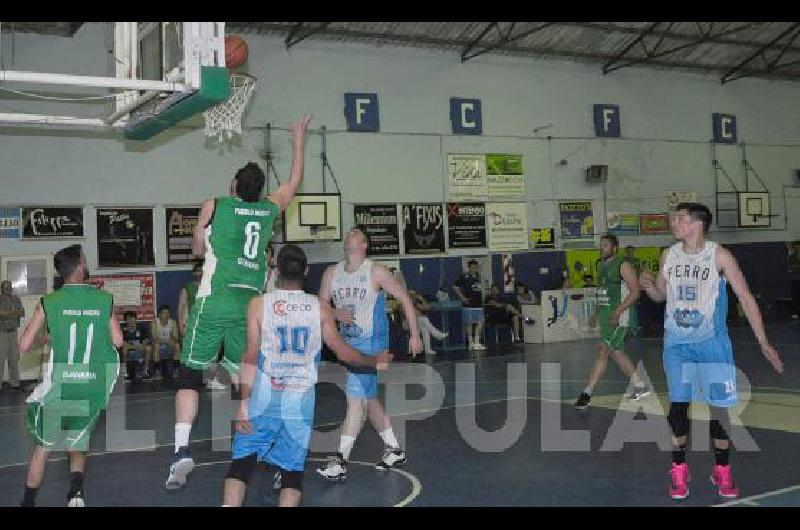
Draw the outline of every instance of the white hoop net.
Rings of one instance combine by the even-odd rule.
[[[230,96],[228,100],[212,107],[203,113],[205,121],[205,134],[209,137],[217,137],[220,142],[231,139],[234,134],[241,134],[242,117],[244,110],[252,95],[256,82],[256,78],[245,74],[231,73],[230,82]]]

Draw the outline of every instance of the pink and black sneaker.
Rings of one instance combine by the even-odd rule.
[[[669,495],[674,500],[679,500],[687,498],[689,494],[688,483],[691,479],[688,464],[677,464],[673,463],[670,471],[671,481],[669,488]]]
[[[718,487],[718,492],[721,497],[728,498],[735,498],[739,496],[739,489],[734,483],[730,465],[715,465],[712,472],[711,479],[712,483]]]

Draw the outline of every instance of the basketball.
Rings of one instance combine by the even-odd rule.
[[[229,68],[235,68],[244,64],[248,58],[248,47],[246,41],[241,36],[235,35],[225,37],[225,54],[226,66]]]

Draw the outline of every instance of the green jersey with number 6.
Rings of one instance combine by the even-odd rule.
[[[270,200],[246,202],[236,197],[222,197],[216,199],[211,221],[206,228],[206,253],[202,280],[198,292],[198,297],[204,297],[226,287],[243,288],[259,291],[263,288],[267,271],[265,249],[272,235],[274,221],[279,213],[279,207]]]
[[[104,409],[118,373],[119,357],[112,341],[109,325],[113,312],[113,299],[111,294],[88,284],[66,284],[60,289],[43,297],[41,301],[51,342],[51,354],[41,383],[28,398],[28,402],[66,406],[83,406],[81,402],[88,403],[91,409]]]

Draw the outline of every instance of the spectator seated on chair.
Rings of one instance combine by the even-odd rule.
[[[122,347],[123,359],[126,365],[126,380],[129,382],[134,381],[140,378],[147,379],[150,377],[148,369],[148,363],[151,359],[150,332],[148,328],[144,322],[137,322],[136,313],[133,311],[129,311],[124,314],[125,320],[122,329],[124,342]]]
[[[494,327],[503,326],[509,326],[512,330],[512,342],[517,343],[521,343],[522,314],[519,308],[512,303],[501,294],[499,286],[493,285],[490,292],[485,301],[484,308],[487,323]]]
[[[414,304],[417,321],[424,347],[424,352],[429,355],[436,355],[437,352],[431,348],[431,337],[441,341],[449,335],[449,334],[438,329],[431,323],[427,314],[430,309],[428,301],[420,294],[410,289],[409,294]]]

